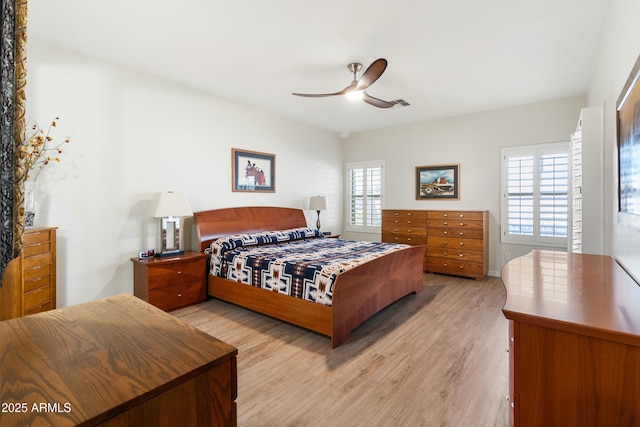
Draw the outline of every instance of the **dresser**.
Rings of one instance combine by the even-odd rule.
[[[145,259],[131,258],[134,265],[134,295],[164,310],[168,311],[206,301],[206,254],[193,251],[186,251],[185,254],[167,257],[154,257]]]
[[[20,315],[24,316],[56,308],[56,228],[32,228],[24,230],[24,235],[22,281],[22,288],[20,306]]]
[[[0,355],[1,401],[0,427],[21,425],[74,426],[141,426],[145,425],[200,426],[235,426],[237,422],[237,349],[158,309],[131,295],[120,295],[114,297],[0,322]]]
[[[382,241],[390,243],[399,243],[413,245],[427,245],[427,211],[421,210],[382,210]],[[423,264],[425,271],[427,268],[427,254],[425,250],[425,255]]]
[[[501,275],[507,294],[503,312],[509,323],[511,426],[640,426],[640,287],[610,256],[535,250],[526,255],[512,260],[503,267]]]
[[[427,215],[427,272],[440,273],[469,277],[478,280],[483,280],[488,272],[488,211],[460,211],[428,210]]]

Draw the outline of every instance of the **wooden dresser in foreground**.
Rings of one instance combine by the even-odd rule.
[[[424,267],[425,271],[473,278],[477,280],[483,280],[488,272],[488,211],[455,211],[433,210],[383,210],[382,229],[382,242],[401,243],[416,245],[427,245],[424,261]]]
[[[0,426],[32,425],[71,426],[81,425],[92,426],[235,426],[237,418],[236,401],[237,394],[236,349],[131,295],[121,295],[101,300],[0,322],[0,355],[1,401]]]
[[[501,274],[507,293],[503,313],[510,322],[510,335],[509,339],[511,420],[513,426],[640,426],[640,287],[611,257],[598,255],[569,254],[562,252],[535,250],[525,256],[514,259],[505,265]]]

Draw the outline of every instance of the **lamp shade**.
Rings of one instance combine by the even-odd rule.
[[[162,192],[156,193],[149,210],[149,216],[158,218],[171,217],[188,217],[194,215],[185,196],[184,193],[168,191],[166,192]]]
[[[328,208],[328,201],[326,196],[321,196],[317,195],[319,196],[311,196],[309,200],[309,210],[313,210],[318,211],[327,210]]]

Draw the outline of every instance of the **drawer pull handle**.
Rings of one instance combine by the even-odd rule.
[[[448,225],[448,222],[444,222],[443,225],[446,225],[444,226]]]
[[[462,265],[459,266],[460,269],[464,269],[464,266]]]
[[[459,243],[460,246],[464,246],[464,243],[462,242]]]
[[[411,224],[411,221],[409,220],[408,219],[407,224]]]
[[[448,254],[447,250],[446,252],[445,250],[443,253],[444,256],[447,256]]]
[[[460,226],[464,226],[465,224],[462,222],[460,222]]]
[[[448,217],[448,214],[444,213],[446,214],[443,214],[443,217],[446,217],[444,218]]]
[[[397,212],[395,212],[394,215],[397,216],[400,214]]]
[[[180,275],[182,274],[182,271],[178,271],[177,274]]]
[[[179,299],[181,296],[182,298],[182,293],[178,294]]]
[[[408,229],[407,232],[410,233],[411,233],[411,229]]]
[[[411,216],[412,214],[410,212],[406,215]]]
[[[448,245],[448,241],[444,241],[443,243],[444,245]]]
[[[448,267],[448,265],[449,264],[445,263],[444,262],[443,267]]]
[[[412,241],[411,240],[410,236],[409,238],[407,238],[408,241]]]
[[[459,257],[462,257],[460,258],[464,257],[464,254],[459,254]]]
[[[460,218],[464,218],[464,214],[460,214],[459,216]]]
[[[443,234],[446,235],[448,234],[448,231],[443,231]]]
[[[462,236],[464,235],[464,232],[459,232],[459,235]]]

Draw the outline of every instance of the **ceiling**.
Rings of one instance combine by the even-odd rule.
[[[344,135],[350,133],[579,95],[587,91],[611,0],[436,0],[325,0],[317,3],[298,0],[245,0],[239,1],[203,0],[61,0],[29,1],[27,37],[158,76],[214,95]],[[379,56],[388,59],[386,72],[366,92],[384,100],[405,99],[411,106],[381,109],[342,97],[304,98],[293,96],[291,92],[322,93],[340,91],[353,80],[346,64],[360,61],[364,69]]]

